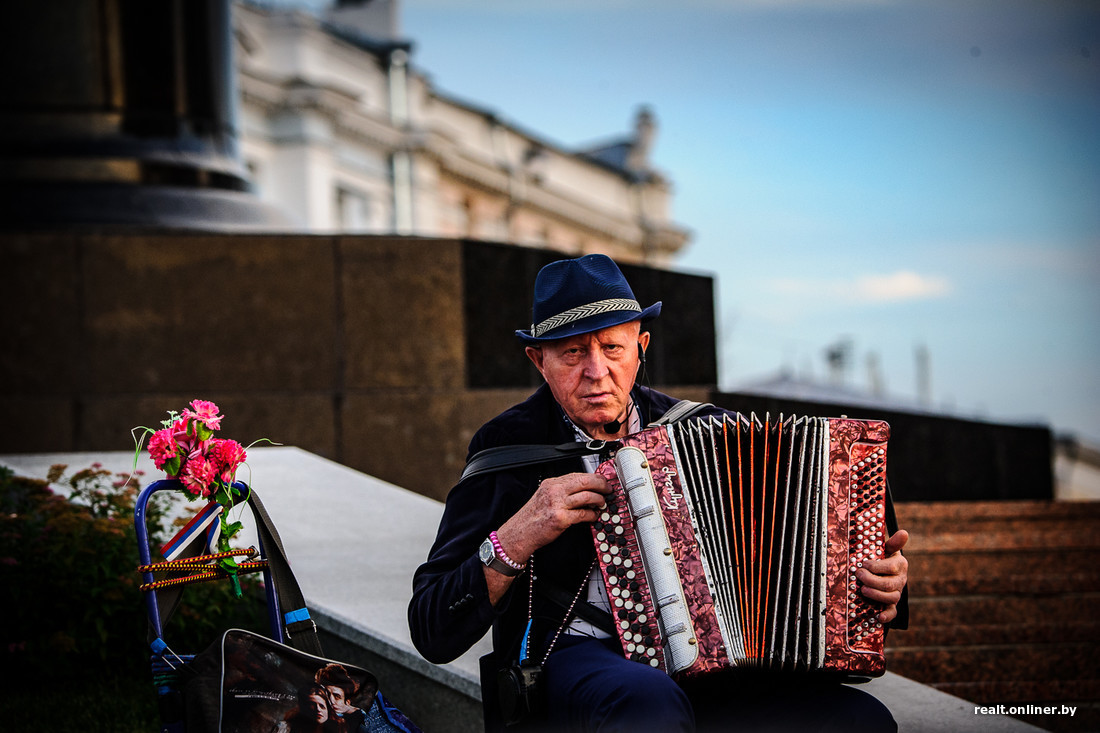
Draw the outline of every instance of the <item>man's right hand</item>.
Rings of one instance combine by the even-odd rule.
[[[497,537],[509,558],[523,565],[536,550],[551,543],[572,525],[595,521],[606,502],[606,495],[609,491],[606,480],[598,474],[574,473],[542,481],[529,501],[497,530]],[[490,593],[490,601],[495,605],[510,585],[513,579],[486,568],[486,576]]]
[[[605,496],[609,491],[606,480],[598,474],[574,473],[542,481],[530,500],[497,531],[501,544],[512,559],[523,564],[533,552],[557,539],[566,529],[575,524],[594,521],[598,518],[600,509],[605,505]]]

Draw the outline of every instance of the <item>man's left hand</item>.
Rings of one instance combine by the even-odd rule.
[[[857,573],[857,579],[862,585],[861,593],[867,598],[884,604],[885,608],[876,616],[880,622],[887,623],[897,617],[897,604],[900,600],[902,591],[907,583],[908,560],[900,553],[910,537],[907,531],[900,529],[886,540],[882,559],[868,561]]]

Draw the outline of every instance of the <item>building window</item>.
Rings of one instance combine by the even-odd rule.
[[[252,159],[245,160],[245,165],[247,172],[247,176],[248,180],[251,185],[251,189],[254,194],[258,196],[262,194],[259,184],[259,176],[260,172],[258,163]]]
[[[363,231],[368,229],[370,222],[369,197],[363,192],[341,186],[336,188],[336,210],[337,224],[342,231]]]

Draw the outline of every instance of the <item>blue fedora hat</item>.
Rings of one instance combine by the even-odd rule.
[[[650,320],[658,316],[662,305],[660,301],[643,310],[618,266],[606,255],[594,254],[574,259],[556,261],[547,265],[540,270],[535,281],[532,314],[532,327],[528,330],[516,330],[516,334],[524,343],[535,344],[578,335],[637,320]]]

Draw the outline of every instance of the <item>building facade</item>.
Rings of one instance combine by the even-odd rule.
[[[665,265],[689,241],[688,231],[670,220],[671,186],[666,177],[651,168],[648,156],[656,130],[654,115],[647,107],[638,110],[633,130],[620,140],[590,150],[568,150],[507,122],[494,113],[435,89],[426,75],[411,64],[412,43],[399,37],[397,0],[342,1],[320,14],[247,2],[236,3],[234,16],[241,152],[260,198],[294,218],[304,232],[380,233],[477,239],[551,248],[573,254],[601,252],[625,262]]]

